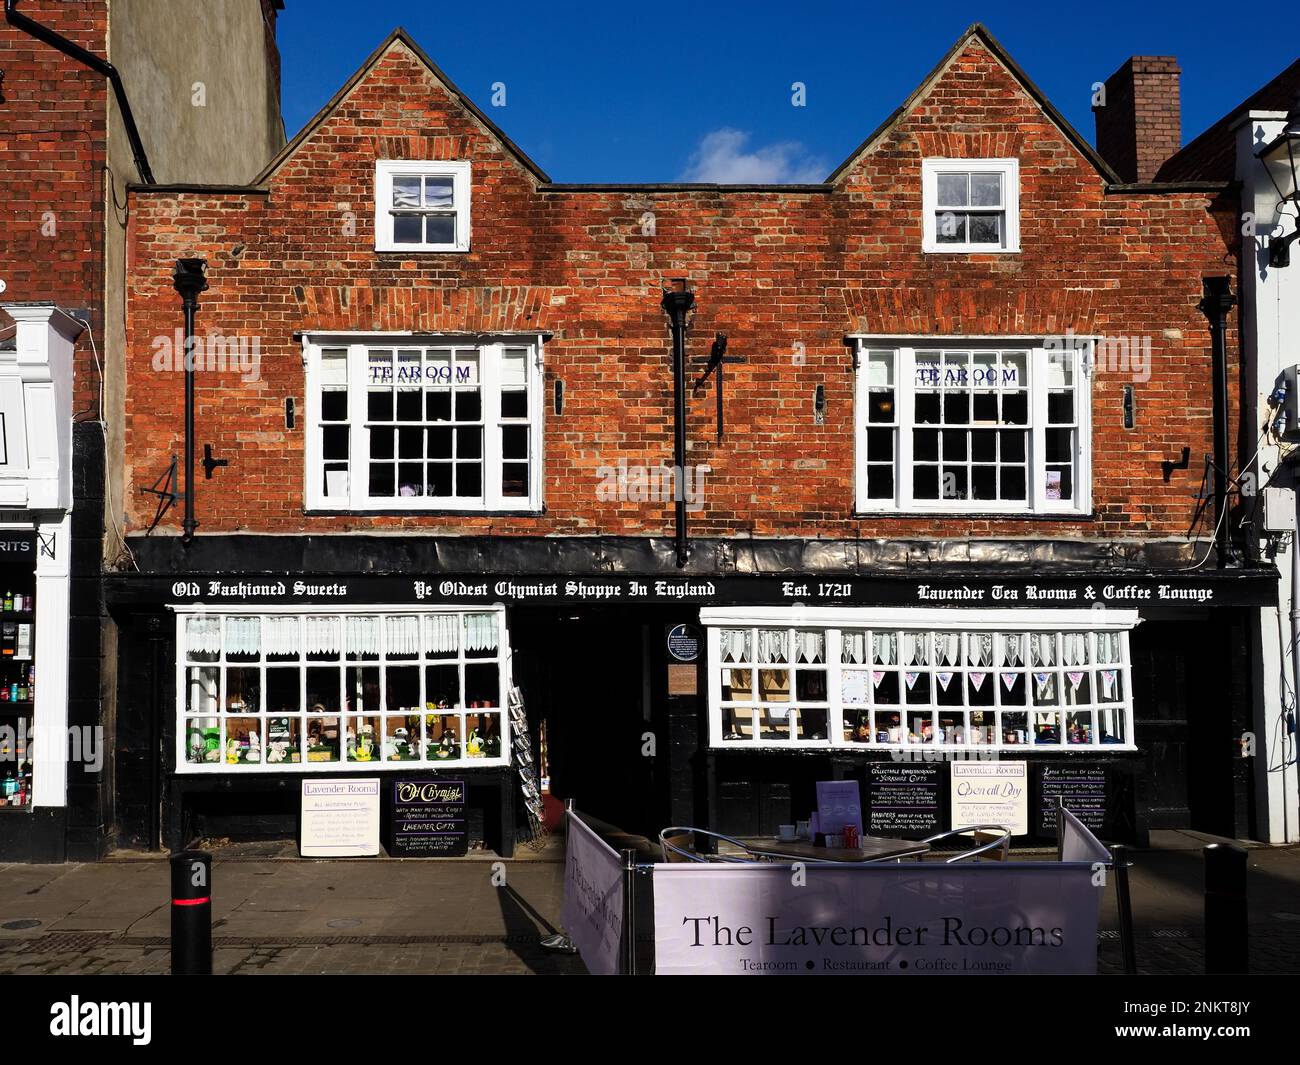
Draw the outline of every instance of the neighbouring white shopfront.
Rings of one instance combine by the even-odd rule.
[[[68,800],[68,759],[71,751],[68,714],[69,615],[71,566],[73,346],[84,325],[52,304],[3,304],[12,325],[0,345],[0,735],[4,758],[0,768],[0,855],[58,854],[62,843],[33,839],[41,833],[61,834]]]

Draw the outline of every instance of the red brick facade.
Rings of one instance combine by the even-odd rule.
[[[0,275],[6,283],[4,302],[49,301],[68,309],[89,308],[97,343],[102,344],[107,87],[104,78],[0,20],[0,67],[4,102],[0,104],[0,200],[6,211],[0,231]],[[102,0],[32,0],[22,5],[21,12],[97,54],[104,55],[108,28],[108,4]],[[74,411],[96,411],[99,382],[86,336],[78,342]]]
[[[156,501],[138,492],[160,476],[183,445],[183,376],[152,369],[153,337],[172,335],[182,320],[170,273],[178,256],[206,257],[211,288],[201,298],[198,329],[261,338],[260,380],[245,384],[236,372],[200,374],[196,438],[231,463],[199,488],[200,532],[324,533],[389,527],[441,533],[664,535],[672,530],[671,504],[598,501],[597,466],[672,461],[671,345],[658,294],[662,280],[685,275],[698,295],[689,354],[704,356],[715,329],[729,333],[731,352],[748,360],[728,369],[726,440],[715,444],[713,391],[690,400],[690,462],[710,465],[703,510],[691,516],[693,533],[718,536],[1176,538],[1189,527],[1202,457],[1212,450],[1209,338],[1198,303],[1202,276],[1228,273],[1232,226],[1217,224],[1212,192],[1111,193],[1096,165],[976,32],[902,113],[823,189],[611,188],[550,186],[472,114],[399,37],[255,190],[133,192],[129,236],[127,457],[130,529],[147,527]],[[1152,338],[1151,380],[1098,370],[1093,384],[1093,516],[1044,519],[854,517],[853,370],[846,334],[1041,335],[1065,332]],[[302,349],[293,332],[320,330],[546,331],[545,515],[306,515],[302,424],[285,429],[284,401],[304,394]],[[1021,253],[935,256],[921,252],[921,158],[929,156],[1019,158]],[[375,253],[373,229],[374,164],[378,157],[473,161],[473,247],[468,254]],[[1194,467],[1164,483],[1160,464],[1189,446]],[[1137,427],[1122,428],[1122,385],[1136,385]],[[813,394],[820,383],[827,393],[826,421],[814,425]],[[551,381],[566,384],[563,414],[550,408]],[[641,232],[645,212],[655,213],[654,235]],[[173,532],[181,517],[174,507],[163,524]]]

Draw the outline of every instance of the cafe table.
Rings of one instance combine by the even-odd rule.
[[[862,863],[885,862],[922,855],[930,850],[929,843],[885,837],[860,836],[860,846],[850,848],[842,847],[820,847],[807,840],[783,840],[771,837],[745,842],[745,848],[756,857],[778,860],[846,863]]]

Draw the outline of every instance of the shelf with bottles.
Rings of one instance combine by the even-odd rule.
[[[35,700],[34,680],[35,676],[34,663],[30,660],[17,660],[5,658],[0,660],[0,714],[9,709],[19,710],[32,708]]]
[[[3,597],[0,601],[0,618],[7,620],[22,619],[30,619],[34,616],[35,602],[34,595],[29,591],[21,589],[17,590],[7,589]]]
[[[31,716],[27,715],[17,726],[6,724],[0,731],[0,811],[29,809],[31,804],[32,768],[30,739],[32,728]]]

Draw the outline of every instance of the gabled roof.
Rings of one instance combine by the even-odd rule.
[[[1234,129],[1241,115],[1253,111],[1274,111],[1287,112],[1300,94],[1300,60],[1297,60],[1255,93],[1233,109],[1186,145],[1163,164],[1157,174],[1157,180],[1208,180],[1231,181],[1236,177],[1236,137]]]
[[[444,87],[448,93],[488,131],[516,161],[543,183],[550,183],[550,177],[466,96],[420,47],[402,27],[398,27],[378,46],[345,84],[253,180],[250,185],[260,185],[276,172],[336,109],[358,83],[365,78],[394,44],[400,42],[417,58]]]
[[[905,116],[911,112],[949,65],[966,47],[972,39],[978,40],[1007,71],[1072,145],[1089,161],[1108,184],[1121,184],[1120,179],[1093,147],[1061,114],[986,28],[978,22],[970,26],[907,99],[837,167],[827,179],[828,183],[836,182],[864,154],[869,151]]]

